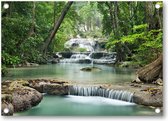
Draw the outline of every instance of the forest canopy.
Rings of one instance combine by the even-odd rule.
[[[2,66],[9,66],[27,62],[41,63],[45,63],[46,59],[55,52],[64,51],[68,51],[64,49],[64,43],[71,38],[77,37],[78,35],[83,38],[102,38],[106,43],[106,47],[105,45],[107,51],[117,52],[117,62],[128,61],[132,61],[135,63],[143,65],[151,62],[157,58],[162,52],[163,31],[162,2],[122,2],[110,1],[98,2],[73,2],[71,6],[67,9],[66,14],[63,19],[58,30],[52,39],[51,43],[47,47],[47,52],[45,55],[43,52],[43,48],[46,43],[46,41],[50,34],[53,30],[56,22],[57,22],[68,2],[2,2],[1,10],[2,14],[2,43]],[[5,3],[9,5],[9,8],[4,8]],[[155,8],[156,4],[158,4],[160,8]]]

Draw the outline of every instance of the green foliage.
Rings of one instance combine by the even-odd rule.
[[[7,53],[6,54],[3,50],[2,55],[2,63],[6,65],[15,65],[19,64],[21,60],[20,60],[18,56],[12,56]]]
[[[142,32],[147,30],[148,26],[148,24],[142,24],[140,25],[134,25],[133,27],[133,31],[136,32]]]
[[[2,76],[4,76],[8,73],[7,69],[8,68],[4,65],[3,64],[1,68]]]
[[[65,50],[64,49],[64,42],[65,44],[66,40],[68,40],[68,39],[67,35],[62,32],[59,31],[57,34],[57,36],[56,36],[54,41],[53,42],[52,47],[53,45],[52,49],[53,47],[53,52],[57,52]]]
[[[77,51],[82,52],[87,52],[87,49],[85,48],[77,48]]]
[[[144,34],[144,37],[146,37],[146,41],[137,48],[136,51],[137,54],[136,54],[133,56],[134,60],[138,60],[142,62],[142,64],[146,64],[152,61],[158,57],[161,52],[162,54],[162,48],[163,34],[162,30],[152,30],[148,32],[146,36]]]
[[[108,41],[106,45],[106,48],[110,51],[116,51],[118,56],[117,59],[118,62],[123,61],[129,60],[133,60],[136,63],[142,64],[146,64],[152,61],[157,58],[157,57],[162,51],[162,29],[162,16],[162,2],[136,2],[138,1],[130,2],[123,2],[107,1],[105,2],[98,2],[98,7],[100,11],[103,15],[103,22],[102,20],[103,28],[103,33],[108,36]],[[161,8],[156,10],[155,5],[156,4],[160,4]]]
[[[106,1],[102,2],[74,2],[64,19],[51,45],[48,49],[48,53],[51,53],[60,51],[64,51],[64,43],[71,38],[75,37],[79,34],[81,37],[98,38],[108,38],[108,41],[106,45],[106,48],[111,51],[116,51],[120,56],[124,56],[120,61],[131,59],[135,62],[144,64],[148,63],[157,57],[162,50],[162,39],[163,33],[161,29],[161,22],[162,18],[161,14],[163,5],[162,2],[153,2],[149,4],[145,2],[125,2]],[[45,60],[43,59],[41,50],[42,50],[44,43],[49,34],[53,29],[55,21],[57,21],[66,2],[52,2],[9,2],[9,9],[2,9],[2,65],[16,65],[22,63],[26,61],[31,62],[36,62],[40,63],[41,60]],[[155,10],[152,6],[157,3],[161,6],[159,10]],[[151,15],[151,13],[145,13],[149,11],[156,11],[152,18],[145,15]],[[79,52],[83,52],[86,50],[83,48],[76,48]],[[156,20],[151,23],[149,23],[153,20]],[[2,2],[3,7],[4,2]],[[145,7],[148,5],[148,8]]]
[[[20,63],[24,63],[26,61],[30,62],[41,63],[40,61],[45,59],[42,57],[42,53],[41,51],[45,40],[53,28],[53,26],[55,22],[58,18],[66,2],[8,2],[9,4],[9,9],[3,9],[2,14],[3,14],[2,19],[2,51],[3,49],[2,58],[2,63],[6,65],[16,65]],[[49,49],[49,53],[51,53],[57,51],[61,51],[63,50],[65,41],[76,34],[75,29],[75,24],[77,16],[75,9],[72,6],[72,8],[68,13],[65,18],[65,19],[61,25],[59,30],[52,44]],[[35,17],[34,19],[33,21],[33,17]]]
[[[80,6],[78,13],[79,18],[78,19],[77,26],[78,26],[77,30],[79,34],[81,37],[85,37],[86,39],[86,37],[93,38],[99,37],[101,38],[103,36],[101,30],[102,32],[101,20],[102,22],[102,15],[99,11],[97,6],[97,2],[84,2],[82,6]],[[81,2],[77,2],[76,4],[77,6],[81,4]]]
[[[123,36],[120,40],[112,39],[112,35],[108,43],[106,45],[107,49],[109,49],[114,50],[115,46],[117,43],[121,43],[122,45],[127,44],[132,51],[133,55],[131,56],[131,60],[133,60],[135,62],[141,62],[138,64],[144,65],[152,61],[157,58],[162,51],[162,47],[163,33],[161,29],[157,30],[153,30],[140,33],[136,33],[131,35],[125,36]],[[141,26],[137,26],[138,29],[144,29],[144,25],[139,25]]]

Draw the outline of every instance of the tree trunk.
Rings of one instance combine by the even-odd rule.
[[[114,14],[113,6],[112,2],[106,2],[106,4],[108,7],[110,15],[111,25],[112,30],[115,35],[115,25],[114,20],[115,19],[114,16],[113,12]]]
[[[53,24],[55,24],[55,20],[56,20],[56,2],[54,1],[54,5],[53,5]],[[53,26],[55,26],[53,25]]]
[[[49,36],[46,40],[42,51],[43,51],[44,54],[46,54],[48,48],[52,41],[55,36],[55,35],[59,28],[64,18],[67,13],[73,2],[74,1],[69,1],[64,8],[61,13],[60,18],[59,16],[58,21],[56,21],[52,32],[51,32]]]
[[[138,77],[142,82],[149,83],[150,83],[157,80],[159,77],[162,78],[162,67],[163,59],[163,55],[161,54],[158,59],[157,59],[153,62],[147,65],[139,70],[138,69],[137,75],[138,73]]]
[[[149,27],[148,29],[151,30],[156,29],[160,29],[161,28],[159,24],[159,21],[157,17],[157,11],[153,2],[146,2],[145,8],[146,10],[145,9],[146,17],[146,22],[148,23]]]

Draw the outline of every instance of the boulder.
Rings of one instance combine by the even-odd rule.
[[[55,95],[67,95],[68,93],[68,85],[54,83],[52,84],[48,84],[44,85],[44,92],[48,94]]]
[[[8,94],[2,94],[1,97],[1,104],[2,102],[1,109],[1,114],[4,116],[9,116],[13,115],[14,111],[14,108],[12,104],[12,95]],[[8,112],[5,111],[6,109],[7,111]]]
[[[73,53],[68,51],[69,52],[59,52],[59,56],[60,55],[64,58],[70,58],[71,57]]]
[[[34,106],[38,105],[41,101],[42,99],[42,94],[36,90],[32,88],[28,87],[29,85],[28,81],[22,80],[18,80],[14,81],[4,81],[2,84],[2,95],[1,100],[2,98],[2,104],[3,106],[1,110],[3,115],[12,115],[14,111],[15,112],[23,111],[29,109]],[[6,114],[4,113],[4,109],[7,108],[9,109],[9,112]]]
[[[37,91],[34,89],[27,87],[23,87],[25,88],[21,88],[15,89],[12,96],[13,96],[13,101],[12,103],[14,107],[14,111],[17,112],[26,110],[31,108],[32,107],[37,105],[41,102],[42,98],[42,94]]]
[[[82,71],[92,72],[90,71],[101,71],[101,68],[95,67],[85,67],[80,69]]]
[[[1,115],[4,116],[12,116],[14,112],[14,108],[12,104],[13,103],[3,102],[2,101],[1,110]],[[7,112],[4,111],[7,110]]]
[[[137,104],[148,106],[159,107],[163,107],[163,97],[162,93],[153,94],[148,92],[144,92],[146,93],[135,93],[133,96],[133,102]]]
[[[52,65],[53,64],[59,63],[59,58],[53,58],[51,61]]]

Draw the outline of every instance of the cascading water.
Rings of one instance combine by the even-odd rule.
[[[69,95],[85,96],[99,96],[107,98],[115,99],[124,101],[129,102],[133,102],[133,93],[126,91],[119,90],[107,89],[100,87],[92,86],[94,87],[86,87],[76,86],[72,86],[70,87],[69,88]]]
[[[92,55],[94,51],[92,51],[88,56],[91,61],[91,67],[94,67],[94,61],[91,56],[92,56]]]
[[[59,61],[62,63],[90,63],[91,61],[89,57],[87,55],[83,54],[73,54],[69,59],[64,59]]]

